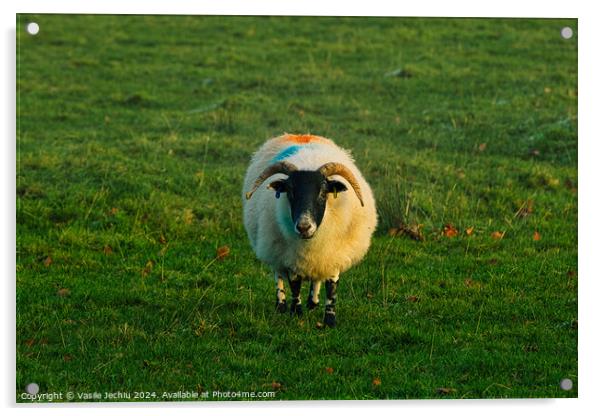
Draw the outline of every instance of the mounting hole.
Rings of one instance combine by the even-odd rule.
[[[563,390],[568,391],[572,389],[573,387],[573,383],[571,379],[566,378],[560,381],[560,388]]]
[[[565,27],[561,29],[561,36],[565,39],[570,39],[573,35],[573,30],[569,27]]]
[[[26,386],[25,391],[29,394],[34,395],[38,394],[39,390],[39,385],[35,383],[31,383]]]
[[[35,22],[29,22],[26,27],[26,31],[31,35],[36,35],[38,34],[40,29],[39,25]]]

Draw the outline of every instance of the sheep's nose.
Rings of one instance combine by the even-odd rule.
[[[304,219],[297,222],[295,226],[297,231],[302,238],[304,239],[308,239],[312,237],[316,229],[316,227],[312,221],[304,218]]]
[[[296,227],[300,234],[307,234],[311,227],[311,224],[307,222],[308,223],[298,223],[296,226]]]

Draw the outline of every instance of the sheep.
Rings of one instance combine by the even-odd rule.
[[[308,310],[316,308],[319,304],[320,285],[325,281],[326,295],[324,322],[329,327],[336,327],[336,304],[339,275],[362,260],[369,248],[372,236],[377,224],[376,207],[371,189],[356,166],[349,152],[340,148],[330,139],[309,134],[295,135],[286,133],[264,143],[252,158],[245,176],[242,196],[244,225],[252,247],[258,259],[270,266],[273,271],[276,289],[276,311],[283,313],[287,309],[284,278],[288,279],[292,298],[289,314],[303,316],[300,295],[302,280],[310,280],[310,289],[306,304]],[[268,186],[260,186],[271,177]],[[280,197],[285,192],[286,198]]]

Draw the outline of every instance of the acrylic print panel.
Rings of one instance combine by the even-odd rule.
[[[17,15],[17,358],[17,402],[406,399],[577,397],[577,21],[573,19],[500,19],[71,15]],[[299,151],[325,158],[314,142],[325,136],[351,152],[360,171],[376,203],[379,220],[365,258],[339,275],[335,328],[325,322],[326,282],[317,298],[319,306],[309,311],[305,303],[310,284],[302,281],[300,315],[288,313],[293,299],[284,271],[283,287],[289,305],[278,314],[272,264],[257,256],[243,223],[244,179],[251,157],[267,139],[292,140],[280,158],[291,162]],[[310,263],[322,254],[308,249],[329,233],[327,267],[337,266],[357,237],[333,221],[333,216],[361,216],[349,179],[336,176],[347,189],[321,194],[324,218],[311,240],[289,231],[283,263],[298,253],[314,253],[303,260]],[[277,241],[284,227],[294,225],[292,205],[303,194],[311,208],[320,204],[308,175],[302,184],[281,173],[283,194],[277,200],[265,181],[251,198],[263,198],[265,210],[253,213],[267,222],[257,239]]]

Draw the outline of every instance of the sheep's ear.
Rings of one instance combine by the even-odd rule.
[[[329,180],[328,183],[328,191],[329,193],[333,193],[336,198],[337,193],[342,192],[347,190],[347,189],[346,185],[339,181],[333,180]]]
[[[286,180],[278,180],[271,182],[268,186],[268,188],[274,190],[277,194],[282,193],[286,193],[287,189]]]

